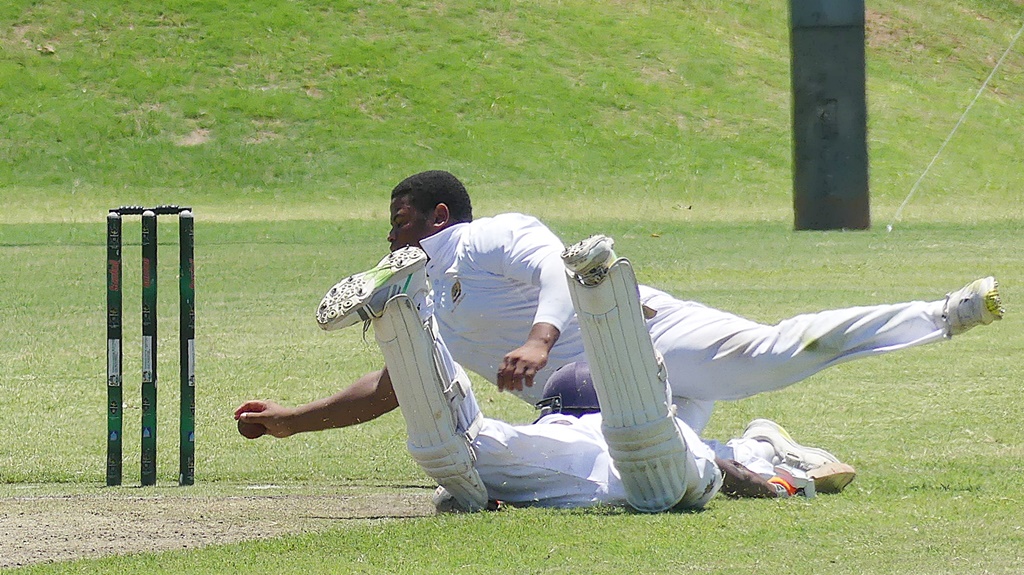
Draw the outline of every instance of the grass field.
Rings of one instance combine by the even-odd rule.
[[[73,569],[100,572],[151,569],[217,572],[242,561],[269,562],[282,572],[328,569],[333,572],[576,572],[600,556],[597,572],[730,571],[740,567],[812,573],[824,564],[835,572],[886,572],[896,563],[916,572],[1014,572],[1021,566],[1020,473],[1022,466],[1020,332],[1012,302],[1019,300],[1021,234],[1017,223],[915,225],[895,233],[792,233],[783,226],[744,223],[705,225],[554,221],[555,230],[569,239],[594,226],[617,236],[623,253],[633,253],[642,280],[769,322],[803,311],[843,305],[935,297],[971,277],[992,272],[1001,278],[1012,315],[1001,323],[931,347],[841,366],[787,390],[720,406],[708,435],[726,438],[755,416],[768,416],[785,423],[800,441],[827,446],[858,467],[861,475],[845,494],[806,502],[717,501],[704,514],[645,517],[613,511],[564,512],[517,510],[493,516],[330,522],[310,535],[192,552],[102,560],[78,565]],[[176,487],[176,365],[173,353],[162,357],[160,488],[138,491],[137,485],[137,386],[126,384],[126,487],[115,489],[113,497],[169,499],[251,495],[250,486],[279,485],[278,494],[334,486],[376,487],[386,492],[414,484],[427,499],[431,484],[404,453],[402,421],[394,414],[358,428],[289,439],[246,442],[234,432],[231,411],[242,399],[268,396],[294,405],[327,394],[378,363],[378,355],[357,333],[322,334],[310,315],[331,278],[373,263],[381,245],[376,224],[354,220],[334,222],[207,223],[198,228],[199,323],[198,484],[182,495]],[[91,225],[3,226],[6,270],[2,287],[7,305],[3,354],[6,404],[2,456],[5,497],[100,492],[103,479],[103,362],[102,243],[102,223]],[[528,422],[533,411],[477,382],[487,410],[495,416]],[[174,272],[163,277],[165,351],[174,350]],[[138,372],[137,333],[126,337],[126,374]],[[973,255],[951,267],[948,255],[966,250]],[[452,550],[437,543],[454,537],[464,544]],[[165,245],[174,245],[173,228],[168,228]],[[786,555],[760,552],[785,547]],[[570,544],[564,534],[582,532]],[[402,515],[398,503],[388,514]]]
[[[1024,221],[1021,174],[1024,57],[1017,46],[890,232],[885,228],[1024,18],[1021,4],[983,0],[868,3],[869,96],[873,229],[863,232],[792,232],[790,192],[786,3],[616,3],[344,2],[165,3],[135,7],[94,0],[77,4],[19,1],[0,6],[0,278],[0,526],[18,525],[20,506],[43,500],[55,516],[95,504],[84,516],[103,524],[105,510],[136,506],[204,521],[204,507],[246,502],[216,518],[245,528],[245,536],[196,549],[143,552],[27,566],[22,573],[222,572],[330,573],[1018,573],[1024,570],[1024,438],[1021,381]],[[428,499],[432,484],[404,452],[404,428],[398,413],[356,428],[275,440],[245,441],[236,434],[230,413],[245,398],[269,398],[294,405],[329,394],[380,363],[376,348],[356,330],[325,334],[312,321],[318,299],[338,278],[376,263],[385,248],[387,193],[404,175],[434,166],[452,170],[467,182],[479,216],[514,210],[540,216],[567,242],[596,231],[611,234],[645,283],[765,322],[832,307],[939,297],[979,275],[998,276],[1009,313],[1004,321],[940,344],[839,366],[785,390],[719,406],[706,435],[725,439],[757,416],[779,420],[800,442],[827,447],[857,467],[860,476],[844,494],[807,501],[716,501],[703,513],[645,516],[612,509],[574,511],[518,510],[472,516],[428,517],[409,502]],[[159,486],[137,489],[139,348],[138,224],[126,222],[125,269],[125,487],[104,489],[104,215],[111,206],[139,203],[191,204],[196,212],[198,391],[197,486],[176,488],[176,226],[162,223]],[[375,511],[347,516],[303,507],[294,534],[280,534],[288,501],[344,500],[352,493],[372,493]],[[533,410],[475,379],[487,414],[520,423],[533,419]],[[0,530],[0,549],[16,549],[24,534]]]

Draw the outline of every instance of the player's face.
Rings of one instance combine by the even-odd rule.
[[[406,246],[420,247],[420,240],[431,235],[437,231],[432,224],[431,214],[425,214],[415,209],[409,202],[408,197],[399,197],[391,202],[390,211],[390,218],[391,228],[387,238],[392,252]]]

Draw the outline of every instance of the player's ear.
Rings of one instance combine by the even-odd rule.
[[[444,203],[439,203],[434,208],[430,222],[432,226],[439,230],[447,227],[450,222],[450,212],[448,206]]]

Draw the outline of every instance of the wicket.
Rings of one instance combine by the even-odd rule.
[[[195,316],[194,219],[190,208],[170,205],[156,207],[124,206],[109,211],[107,218],[107,442],[106,486],[120,485],[122,481],[123,394],[122,389],[122,277],[121,273],[122,215],[141,215],[142,224],[142,382],[141,485],[156,485],[157,435],[157,246],[157,216],[162,215],[177,215],[179,220],[180,252],[179,256],[180,412],[179,485],[194,485],[195,457]]]

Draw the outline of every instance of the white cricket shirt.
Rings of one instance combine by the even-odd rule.
[[[565,247],[560,239],[537,219],[523,214],[508,213],[454,225],[420,241],[429,258],[426,269],[433,293],[434,313],[438,328],[454,359],[464,367],[496,384],[498,369],[505,355],[524,344],[533,324],[543,322],[554,325],[562,333],[550,353],[547,366],[536,375],[534,386],[516,394],[525,400],[534,403],[542,398],[543,384],[555,369],[569,362],[585,360],[582,339],[568,289],[564,265],[560,256]]]

